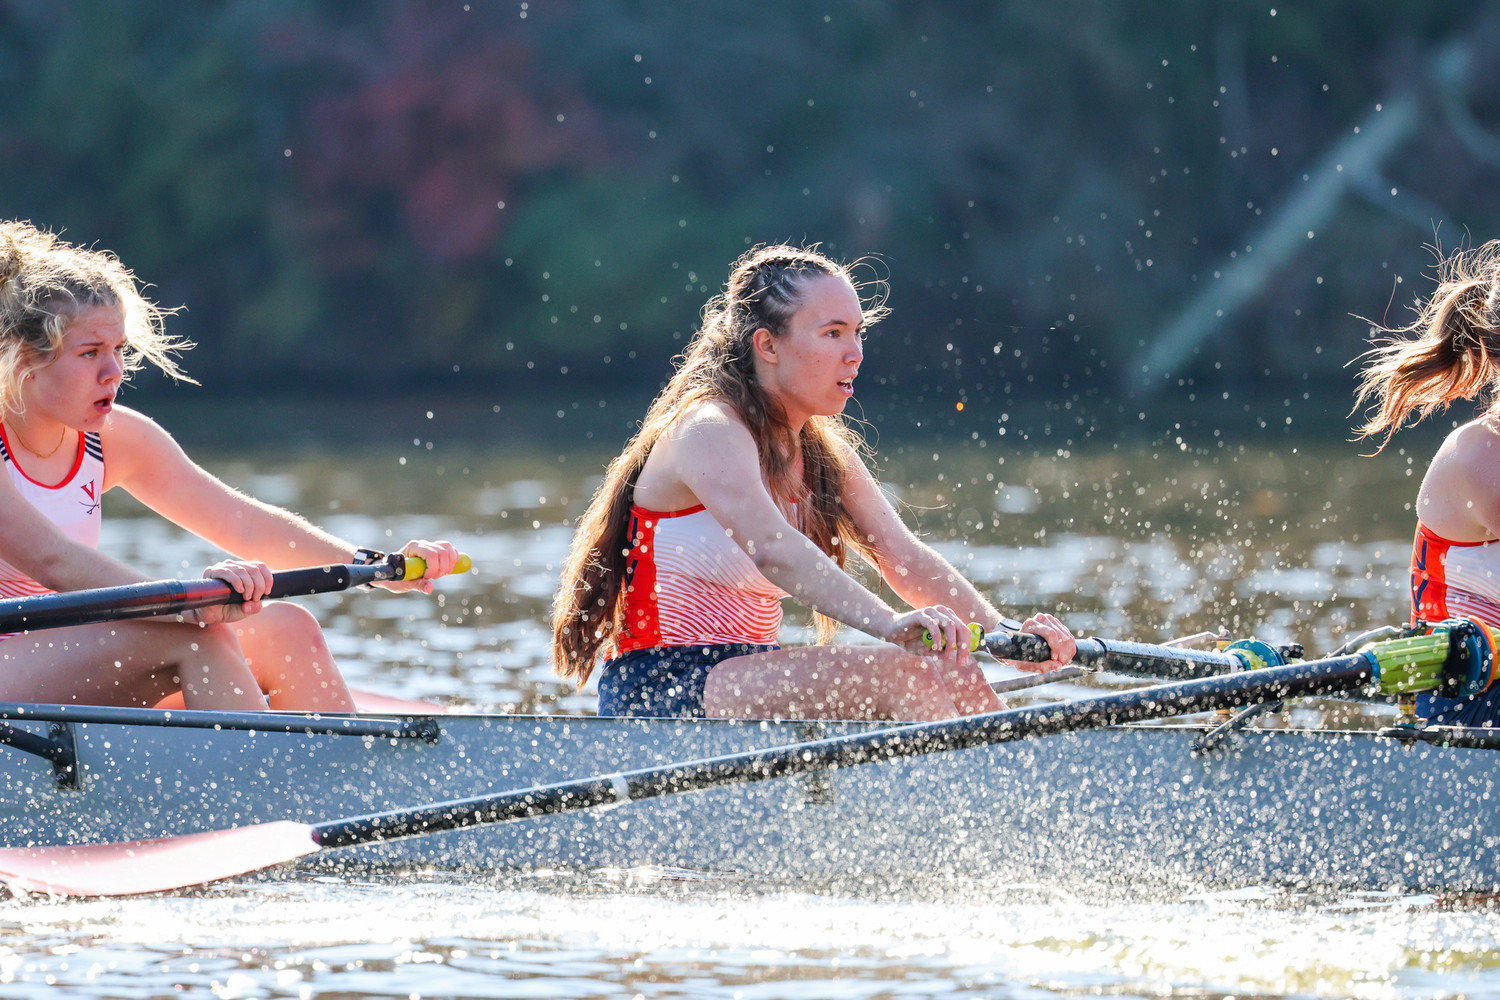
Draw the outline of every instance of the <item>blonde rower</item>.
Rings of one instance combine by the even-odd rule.
[[[243,605],[200,609],[180,617],[87,625],[0,638],[0,700],[150,706],[179,693],[188,708],[221,709],[275,708],[348,711],[355,707],[315,619],[296,604],[262,602],[275,568],[365,560],[379,555],[317,529],[299,516],[253,499],[225,485],[193,462],[167,432],[146,417],[115,402],[127,373],[147,361],[181,378],[171,352],[183,346],[163,333],[163,311],[142,295],[133,275],[111,254],[72,245],[25,222],[0,222],[0,459],[0,597],[128,584],[147,579],[143,574],[97,551],[102,494],[118,486],[169,520],[237,556],[208,566],[203,575],[224,580],[246,599]],[[447,542],[412,541],[402,550],[426,559],[429,578],[451,572],[458,554]],[[390,588],[433,587],[427,579]]]

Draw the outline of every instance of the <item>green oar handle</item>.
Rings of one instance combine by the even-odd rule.
[[[409,580],[421,579],[426,573],[426,562],[419,556],[403,556],[398,553],[386,557],[395,565],[398,558],[404,565],[404,569],[398,579]],[[450,575],[458,575],[468,573],[472,568],[472,561],[469,555],[461,553]]]

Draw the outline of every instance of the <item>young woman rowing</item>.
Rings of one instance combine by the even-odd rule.
[[[378,558],[288,512],[240,494],[192,462],[167,432],[139,413],[114,404],[126,374],[148,360],[175,377],[183,377],[171,354],[185,345],[164,335],[162,310],[142,295],[134,277],[113,255],[69,244],[24,222],[0,222],[0,456],[7,474],[0,475],[0,598],[128,584],[147,577],[97,551],[102,495],[118,486],[175,523],[240,557],[215,563],[203,575],[226,581],[246,603],[196,610],[179,617],[87,625],[0,638],[0,700],[150,706],[179,693],[189,709],[275,708],[351,712],[354,704],[314,617],[296,604],[263,602],[274,569]],[[402,551],[426,559],[428,579],[451,572],[458,554],[447,542],[412,541]],[[432,589],[431,579],[388,585],[389,589]]]
[[[1002,620],[994,605],[903,523],[861,459],[859,440],[840,418],[860,368],[867,328],[885,314],[882,297],[863,303],[849,269],[810,249],[763,245],[734,263],[725,291],[705,305],[702,323],[673,378],[647,411],[642,428],[611,466],[580,523],[553,614],[555,667],[582,686],[602,652],[611,656],[599,680],[600,715],[934,719],[1000,708],[969,650],[968,621],[992,627]],[[780,600],[789,595],[818,614],[821,640],[840,622],[883,641],[882,645],[779,648]],[[1047,638],[1055,660],[1027,667],[1040,670],[1072,659],[1075,639],[1056,618],[1042,613],[1025,621],[1024,629]],[[851,549],[866,559],[913,611],[897,612],[843,569]]]
[[[1473,617],[1500,629],[1500,403],[1495,396],[1500,384],[1500,240],[1459,252],[1440,262],[1437,288],[1419,307],[1417,318],[1407,326],[1385,330],[1360,378],[1356,409],[1373,399],[1376,411],[1359,429],[1361,436],[1384,435],[1379,451],[1414,412],[1419,420],[1457,400],[1479,400],[1485,407],[1479,416],[1451,431],[1432,459],[1417,495],[1417,524],[1410,571],[1412,618],[1435,623],[1451,617]],[[1500,724],[1500,685],[1463,701],[1420,695],[1418,713],[1441,724],[1488,725]]]

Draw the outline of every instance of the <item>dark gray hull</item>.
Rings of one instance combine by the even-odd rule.
[[[515,821],[325,853],[326,863],[476,870],[658,866],[836,883],[888,879],[1004,881],[1114,892],[1148,885],[1173,891],[1251,884],[1321,888],[1500,893],[1500,752],[1402,745],[1365,732],[1267,731],[1238,736],[1203,758],[1189,753],[1199,728],[1144,726],[1085,732],[671,796],[607,809]],[[81,779],[77,788],[58,787],[49,762],[11,747],[0,748],[0,844],[12,846],[150,838],[283,819],[316,822],[867,729],[857,724],[683,722],[576,718],[438,715],[438,741],[72,723]],[[22,726],[46,734],[45,723]]]

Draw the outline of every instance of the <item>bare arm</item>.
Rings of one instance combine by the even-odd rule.
[[[843,570],[786,519],[764,486],[754,441],[745,425],[710,405],[685,418],[655,446],[662,454],[656,472],[677,479],[707,508],[768,579],[808,607],[870,635],[921,652],[928,652],[920,637],[926,628],[939,638],[938,649],[953,648],[961,631],[967,639],[964,623],[949,610],[926,608],[900,614]]]
[[[106,489],[118,485],[165,518],[239,557],[263,561],[274,569],[323,563],[349,562],[357,547],[317,528],[301,517],[248,496],[227,485],[193,462],[165,430],[139,413],[119,407],[112,416],[103,438],[106,457]]]
[[[988,630],[1003,621],[1000,613],[986,597],[935,550],[921,541],[901,519],[858,455],[849,453],[851,473],[845,484],[847,503],[863,538],[864,550],[872,558],[886,583],[905,601],[915,607],[925,605],[949,605],[966,621],[976,622]],[[1046,637],[1054,658],[1040,663],[1016,663],[1019,668],[1031,671],[1050,669],[1069,662],[1076,653],[1076,641],[1069,629],[1049,613],[1027,615],[1020,630]]]
[[[240,558],[262,561],[272,569],[352,561],[358,547],[313,525],[304,518],[235,490],[193,462],[166,431],[139,413],[121,408],[115,411],[105,433],[107,489],[117,484],[161,515]],[[427,577],[419,582],[382,584],[390,589],[432,589],[431,580],[451,572],[459,554],[449,542],[413,541],[403,546],[402,552],[423,557],[427,564]]]
[[[909,605],[947,604],[966,619],[990,628],[1000,621],[1001,614],[979,590],[937,552],[918,538],[899,516],[858,455],[850,454],[851,472],[845,484],[846,501],[863,537],[863,547],[889,587]]]

